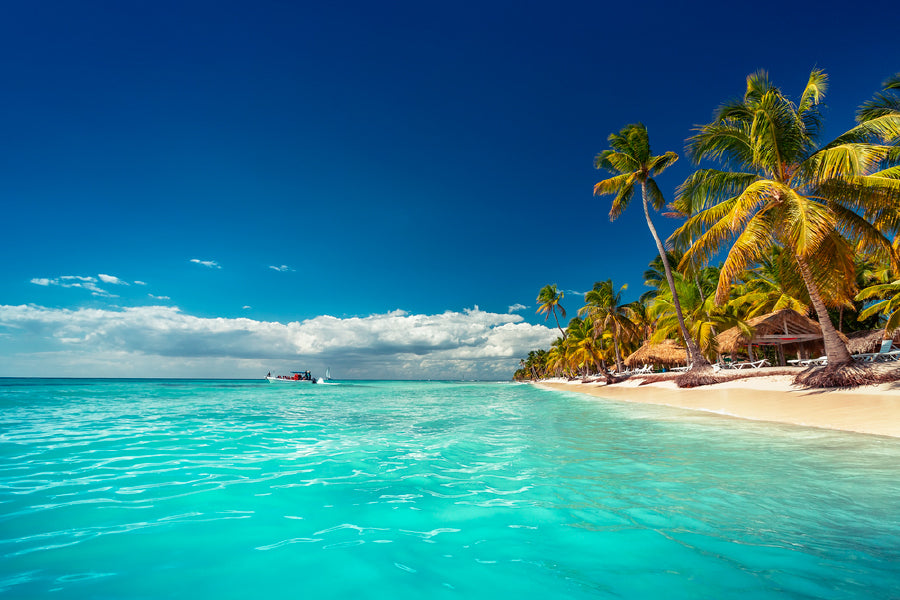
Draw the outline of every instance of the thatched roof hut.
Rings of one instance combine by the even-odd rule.
[[[777,346],[782,359],[785,352],[802,352],[806,354],[824,351],[823,337],[819,323],[790,309],[783,309],[778,311],[750,319],[747,324],[753,331],[753,338],[748,338],[740,328],[734,327],[718,335],[717,339],[719,351],[723,353],[733,353],[746,351],[752,355],[752,346]],[[847,338],[840,334],[846,343]]]
[[[880,350],[884,332],[883,328],[878,330],[861,331],[852,333],[847,336],[849,340],[848,345],[848,349],[851,354],[871,353],[875,353]],[[900,344],[900,328],[894,332],[893,338],[894,344]]]
[[[680,345],[674,340],[665,340],[659,344],[645,343],[636,351],[624,359],[625,364],[630,368],[651,364],[658,366],[679,366],[687,364],[687,353],[684,347]]]

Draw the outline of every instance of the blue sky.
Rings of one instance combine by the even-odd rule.
[[[270,369],[310,368],[353,377],[507,378],[528,349],[548,345],[554,333],[534,310],[537,291],[550,282],[565,290],[571,315],[595,280],[611,278],[636,298],[654,249],[638,205],[612,225],[607,218],[609,200],[591,197],[592,186],[602,175],[591,166],[610,133],[636,120],[647,124],[655,153],[681,150],[694,125],[708,121],[717,104],[742,94],[745,75],[763,67],[786,91],[798,93],[814,66],[830,74],[826,137],[850,126],[855,108],[900,66],[895,35],[870,31],[871,15],[896,13],[892,2],[870,2],[863,18],[832,2],[801,7],[761,1],[739,11],[723,3],[612,5],[594,2],[317,3],[255,2],[37,2],[6,5],[0,28],[0,67],[4,84],[0,157],[0,252],[0,376],[32,375],[253,377]],[[692,167],[684,158],[658,180],[669,199]],[[670,232],[674,224],[658,216],[657,227]]]

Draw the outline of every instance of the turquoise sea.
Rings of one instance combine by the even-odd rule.
[[[338,385],[276,385],[253,381],[0,379],[0,598],[469,598],[900,598],[900,440],[741,420],[662,407],[614,402],[508,383],[401,382],[345,382]]]

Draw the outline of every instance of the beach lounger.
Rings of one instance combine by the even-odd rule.
[[[851,355],[858,362],[868,363],[881,362],[891,362],[900,360],[900,350],[894,346],[892,340],[883,340],[881,347],[877,353],[864,353]]]
[[[737,363],[733,365],[734,368],[739,370],[750,369],[757,370],[765,366],[769,366],[769,363],[767,359],[762,359],[757,361]]]
[[[809,359],[800,361],[799,365],[803,367],[812,366],[822,366],[827,365],[827,356],[823,356],[816,359]]]

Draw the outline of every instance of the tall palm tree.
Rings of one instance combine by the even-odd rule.
[[[601,181],[594,185],[594,195],[615,195],[609,215],[611,221],[617,219],[624,211],[633,197],[636,185],[640,187],[645,218],[664,268],[670,289],[675,290],[671,267],[666,256],[666,251],[651,220],[649,209],[651,202],[655,210],[660,210],[665,204],[663,196],[654,179],[678,159],[678,155],[670,151],[660,156],[652,156],[647,129],[642,123],[626,125],[620,132],[611,134],[608,138],[611,148],[598,154],[595,159],[595,168],[605,169],[615,176]],[[690,335],[685,325],[677,293],[673,293],[673,298],[682,336],[689,354],[692,368],[708,367],[709,364]]]
[[[818,107],[828,82],[823,71],[813,71],[797,105],[792,102],[761,71],[748,77],[745,98],[720,106],[712,123],[702,126],[688,141],[688,150],[695,163],[708,158],[725,164],[725,170],[699,169],[680,186],[674,208],[690,217],[672,238],[694,239],[681,264],[690,264],[708,259],[732,243],[722,268],[716,294],[717,303],[727,299],[732,282],[751,264],[762,259],[776,243],[792,253],[821,325],[829,364],[824,374],[803,381],[812,385],[841,385],[840,369],[853,361],[828,315],[818,281],[844,277],[847,271],[828,267],[852,263],[852,249],[841,234],[847,234],[862,247],[890,252],[890,242],[871,222],[879,212],[893,208],[900,197],[900,188],[885,178],[871,178],[866,175],[890,154],[890,147],[869,142],[854,141],[865,134],[859,125],[854,138],[841,138],[821,148],[815,142],[822,124]],[[900,131],[900,119],[895,122],[882,120],[878,127]]]
[[[556,284],[544,286],[540,291],[537,300],[539,307],[536,312],[539,314],[545,314],[545,320],[548,319],[551,313],[554,315],[558,327],[564,340],[566,335],[561,326],[557,314],[557,310],[564,319],[567,313],[560,302],[564,296],[564,292],[558,292]]]
[[[635,325],[630,319],[628,305],[622,303],[622,292],[627,288],[627,284],[616,291],[611,279],[595,283],[592,289],[585,294],[586,305],[578,311],[579,315],[588,314],[594,326],[594,338],[598,337],[603,330],[608,330],[612,335],[615,353],[616,368],[619,373],[625,370],[620,347],[620,341],[623,336],[629,336],[635,331]]]

